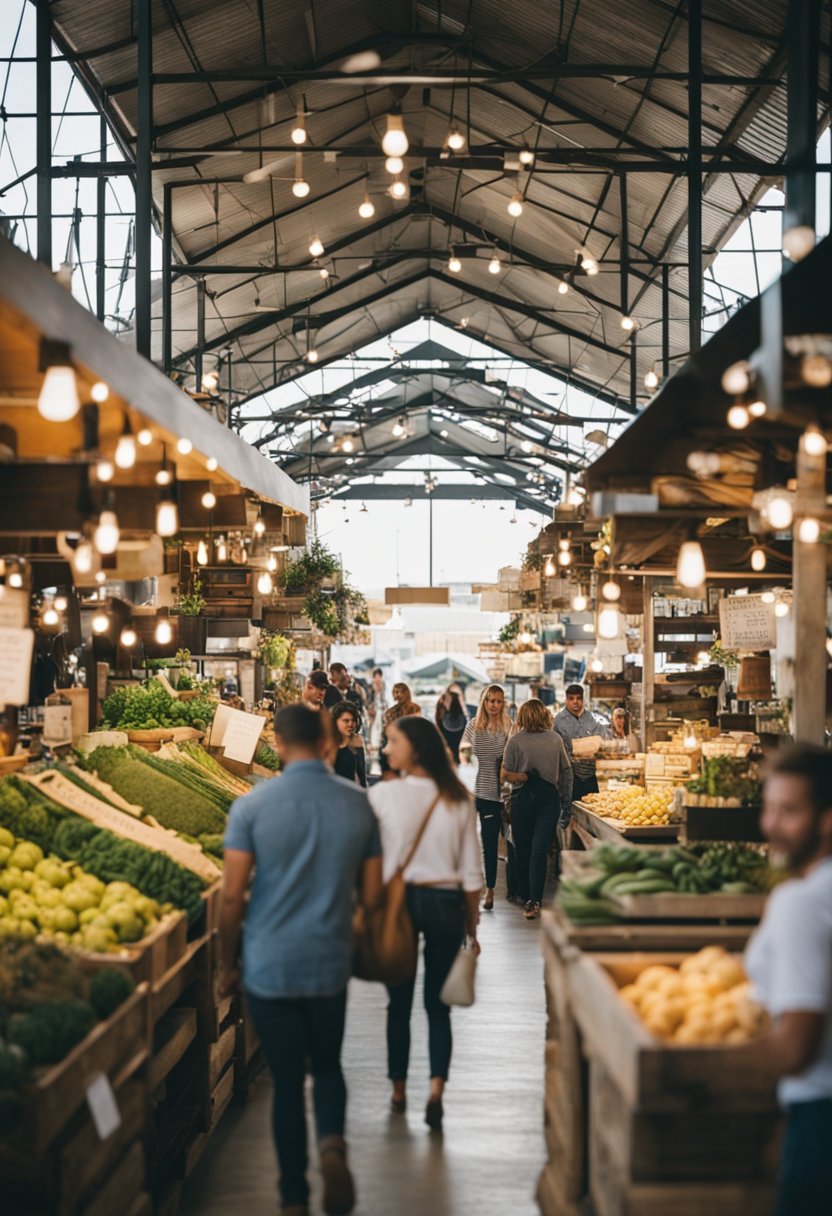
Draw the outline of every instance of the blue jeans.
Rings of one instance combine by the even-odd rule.
[[[512,824],[517,854],[519,895],[522,902],[542,903],[548,865],[549,851],[553,841],[560,813],[560,801],[558,791],[553,785],[538,778],[531,777],[512,797]]]
[[[452,1039],[449,1008],[438,997],[465,936],[465,911],[464,898],[461,891],[407,886],[407,904],[416,934],[424,935],[424,1006],[428,1017],[430,1076],[447,1079],[452,1051]],[[392,1081],[403,1081],[407,1078],[410,1049],[410,1022],[416,979],[415,975],[409,982],[388,989],[389,1001],[387,1017],[388,1074]]]
[[[307,1069],[312,1075],[316,1127],[319,1142],[328,1136],[343,1136],[345,1121],[346,1089],[340,1062],[346,1011],[346,990],[334,996],[291,999],[266,999],[247,994],[247,1003],[273,1079],[274,1092],[272,1117],[273,1133],[280,1169],[280,1191],[283,1206],[306,1203],[309,1193],[306,1172],[308,1163],[304,1087]]]
[[[502,802],[492,801],[476,797],[476,807],[480,821],[486,885],[487,889],[493,889],[496,884],[498,853],[498,846],[503,810]]]
[[[787,1105],[786,1112],[786,1125],[781,1152],[779,1197],[775,1216],[828,1216],[832,1211],[832,1169],[830,1165],[830,1152],[832,1148],[832,1098]]]

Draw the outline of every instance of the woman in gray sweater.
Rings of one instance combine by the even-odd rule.
[[[571,816],[572,768],[563,739],[552,728],[552,718],[548,710],[539,699],[531,699],[520,707],[517,717],[517,731],[508,741],[503,758],[502,777],[513,785],[512,808],[512,825],[518,860],[518,882],[527,920],[539,917],[548,866],[549,850],[556,835],[559,818],[566,820]]]

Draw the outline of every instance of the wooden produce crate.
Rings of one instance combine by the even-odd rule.
[[[707,894],[689,894],[659,893],[652,895],[612,895],[611,900],[621,915],[629,919],[640,920],[686,920],[705,921],[709,920],[760,921],[767,897],[763,894],[731,894],[715,891]]]
[[[178,961],[157,981],[150,987],[150,1026],[154,1027],[161,1017],[181,998],[183,994],[198,978],[209,964],[209,958],[211,939],[206,935],[188,944]]]
[[[700,840],[761,842],[765,840],[760,825],[761,806],[739,807],[696,805],[685,804],[685,839],[692,841]]]
[[[680,825],[675,823],[642,827],[627,827],[620,821],[598,815],[592,808],[577,800],[573,805],[573,825],[585,846],[589,848],[594,847],[595,843],[608,843],[619,844],[623,841],[638,843],[654,841],[675,842],[679,836]]]
[[[101,1022],[59,1063],[43,1071],[23,1091],[23,1108],[18,1139],[34,1154],[42,1153],[55,1139],[86,1100],[86,1088],[97,1073],[104,1073],[113,1081],[129,1062],[148,1054],[148,1017],[149,985],[141,984],[110,1018]]]
[[[101,1185],[97,1193],[83,1209],[78,1210],[78,1216],[112,1216],[125,1210],[132,1211],[132,1206],[136,1200],[141,1199],[142,1203],[138,1205],[138,1211],[147,1210],[146,1197],[143,1193],[145,1180],[145,1154],[143,1144],[138,1140],[133,1143],[107,1178]]]
[[[126,946],[117,954],[97,954],[73,948],[72,953],[84,970],[89,972],[105,968],[113,968],[128,973],[136,984],[146,982],[154,985],[183,955],[187,939],[187,921],[184,913],[178,912],[162,919],[155,929],[140,941]]]
[[[686,922],[666,923],[654,919],[595,925],[582,925],[572,922],[563,910],[556,905],[550,910],[543,913],[544,930],[557,948],[576,947],[589,953],[602,953],[644,951],[697,951],[709,945],[719,945],[730,951],[741,953],[756,925],[747,922],[730,924],[711,922]]]
[[[161,1017],[154,1029],[153,1044],[153,1054],[148,1065],[148,1087],[151,1093],[155,1092],[191,1045],[197,1034],[197,1017],[195,1008],[188,1006],[172,1008]]]

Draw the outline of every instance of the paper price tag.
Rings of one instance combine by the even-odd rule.
[[[28,629],[6,628],[0,627],[0,705],[25,705],[28,701],[32,658],[34,643],[34,632]]]
[[[250,763],[265,725],[265,719],[259,715],[245,713],[241,711],[231,710],[232,716],[226,727],[223,738],[223,748],[225,757],[246,764]]]
[[[86,1091],[86,1099],[99,1137],[102,1141],[107,1139],[119,1128],[122,1122],[116,1099],[109,1080],[105,1074],[99,1072],[88,1085]]]

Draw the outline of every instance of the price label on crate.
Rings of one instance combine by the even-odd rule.
[[[720,625],[721,643],[724,649],[758,651],[769,650],[776,647],[776,618],[773,604],[764,603],[759,595],[729,596],[720,599]]]
[[[102,1141],[108,1139],[120,1126],[122,1121],[117,1101],[108,1077],[103,1073],[99,1072],[88,1085],[86,1091],[87,1103],[99,1137]]]

